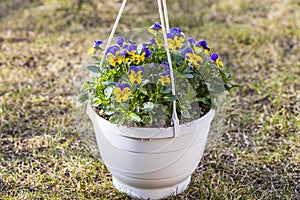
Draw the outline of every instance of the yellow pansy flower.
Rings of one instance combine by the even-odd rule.
[[[142,81],[142,77],[144,72],[144,68],[141,66],[133,66],[131,67],[130,67],[128,71],[130,82],[132,84],[140,84]]]
[[[187,60],[193,64],[193,66],[198,67],[199,67],[202,61],[202,57],[194,53],[194,50],[193,52],[192,48],[189,47],[185,49],[182,53],[182,54]]]
[[[123,61],[123,56],[120,51],[120,48],[117,46],[113,46],[111,47],[107,50],[106,55],[108,61],[112,67],[116,67],[114,66],[121,64]]]
[[[113,93],[116,97],[116,101],[119,103],[123,102],[128,100],[129,96],[132,94],[130,85],[128,84],[118,84],[113,91]]]
[[[159,77],[158,81],[162,83],[162,85],[167,86],[165,85],[169,85],[171,81],[170,77],[170,73],[169,70],[166,70],[166,71],[160,74]]]
[[[218,54],[217,53],[213,53],[211,56],[211,60],[217,64],[218,66],[223,67],[224,67],[223,63],[220,59]]]

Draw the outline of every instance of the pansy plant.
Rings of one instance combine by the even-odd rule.
[[[235,86],[230,83],[231,75],[224,72],[224,65],[217,53],[211,53],[211,48],[206,40],[201,40],[197,41],[193,38],[187,38],[180,28],[171,28],[167,35],[168,45],[170,49],[173,70],[175,75],[176,95],[172,95],[170,71],[166,51],[164,44],[162,26],[157,22],[148,28],[148,34],[152,35],[148,41],[143,41],[141,44],[123,37],[118,37],[115,44],[110,46],[105,53],[101,47],[103,42],[100,40],[95,40],[93,45],[88,52],[95,60],[95,64],[87,68],[96,73],[91,80],[84,83],[80,100],[82,102],[91,100],[93,106],[105,113],[104,117],[108,119],[113,123],[124,124],[129,126],[133,124],[141,126],[162,126],[159,116],[154,117],[156,112],[160,112],[164,111],[167,118],[171,119],[172,113],[172,104],[174,100],[181,101],[177,106],[177,112],[180,119],[181,123],[194,120],[202,116],[212,108],[216,107],[216,98],[220,93],[230,89]],[[99,61],[104,55],[105,59],[103,66],[99,70]],[[166,122],[165,126],[171,123]],[[100,54],[96,55],[99,50]]]

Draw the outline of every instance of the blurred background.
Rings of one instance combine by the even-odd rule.
[[[77,94],[74,88],[76,78],[87,73],[81,65],[86,58],[87,51],[93,44],[94,39],[105,40],[108,36],[122,1],[85,0],[0,0],[0,199],[131,199],[113,188],[110,175],[100,159],[93,156],[90,150],[80,139],[76,131],[73,109],[73,100]],[[187,190],[175,199],[300,199],[300,41],[300,0],[167,0],[171,26],[180,27],[188,36],[207,40],[214,52],[218,52],[225,65],[233,74],[233,82],[242,85],[227,96],[225,124],[220,135],[220,139],[208,148],[197,169]],[[117,32],[127,31],[136,28],[147,27],[159,19],[156,1],[148,0],[129,0],[119,25]]]

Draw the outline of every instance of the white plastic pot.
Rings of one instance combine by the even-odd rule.
[[[87,114],[92,121],[99,149],[103,160],[106,166],[113,176],[113,184],[119,191],[127,193],[131,196],[146,199],[157,199],[172,195],[178,194],[184,191],[188,185],[191,179],[191,175],[201,160],[205,146],[211,122],[215,114],[214,110],[210,110],[207,114],[199,119],[187,124],[180,125],[180,137],[173,137],[173,128],[129,128],[113,124],[97,115],[89,104],[87,110]]]

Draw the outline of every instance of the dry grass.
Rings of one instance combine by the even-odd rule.
[[[280,1],[272,0],[208,0],[203,3],[195,0],[177,1],[169,0],[171,25],[180,27],[194,37],[207,39],[213,48],[218,49],[227,67],[234,72],[234,80],[243,86],[233,91],[226,107],[226,123],[219,141],[213,144],[207,151],[193,176],[192,182],[185,193],[169,199],[295,199],[300,198],[300,61],[299,53],[300,49],[300,3],[295,0]],[[76,10],[75,1],[67,0],[61,1],[53,0],[36,2],[32,1],[5,0],[0,3],[0,147],[0,199],[131,199],[113,188],[110,174],[100,160],[92,156],[81,141],[75,129],[75,122],[72,113],[73,99],[76,94],[74,90],[74,83],[81,70],[80,66],[94,38],[106,38],[119,6],[119,1],[86,1],[80,10]],[[135,27],[144,27],[158,20],[156,4],[149,0],[137,1],[130,1],[118,31],[125,31]]]

